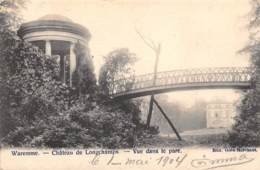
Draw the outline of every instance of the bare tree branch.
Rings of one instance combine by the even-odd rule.
[[[138,34],[145,44],[149,47],[154,51],[156,57],[155,59],[154,72],[153,81],[153,85],[157,84],[156,83],[157,75],[157,71],[159,60],[159,58],[161,50],[161,45],[159,42],[157,46],[154,42],[155,41],[153,41],[149,38],[145,38],[143,34],[139,31],[136,29],[137,34]],[[148,115],[147,120],[147,127],[151,126],[150,125],[151,118],[153,109],[154,97],[154,96],[152,93],[150,100]]]
[[[136,31],[139,36],[148,47],[149,47],[153,50],[157,49],[156,48],[153,42],[152,43],[151,39],[149,43],[148,40],[144,37],[145,36],[136,29]]]

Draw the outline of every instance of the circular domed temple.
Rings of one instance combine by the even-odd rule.
[[[80,43],[86,46],[88,45],[88,42],[91,36],[89,32],[86,28],[79,24],[75,23],[70,19],[66,17],[53,14],[55,15],[47,15],[42,17],[37,20],[29,22],[22,24],[18,31],[18,35],[23,39],[39,47],[47,55],[56,57],[59,63],[60,67],[60,75],[61,81],[65,83],[69,81],[71,86],[71,78],[72,74],[76,68],[76,56],[73,49],[74,49],[75,43],[79,42]]]

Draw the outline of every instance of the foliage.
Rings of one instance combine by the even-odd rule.
[[[38,49],[24,42],[17,40],[15,48],[7,51],[2,53],[1,58],[1,68],[0,91],[1,95],[0,100],[1,116],[3,121],[0,125],[5,124],[4,118],[11,119],[21,123],[30,119],[34,120],[37,116],[41,117],[46,116],[50,113],[49,109],[60,111],[65,110],[69,107],[69,99],[70,88],[67,86],[56,80],[55,76],[58,70],[58,67],[54,59],[49,58],[38,51]],[[17,123],[9,124],[9,126],[15,127]],[[42,106],[46,106],[46,110],[42,110]],[[6,129],[1,127],[1,130]]]
[[[83,105],[79,106],[75,106],[61,115],[55,115],[48,117],[44,120],[42,119],[36,122],[33,122],[24,127],[18,127],[5,138],[4,143],[10,146],[45,147],[91,147],[114,148],[130,148],[141,142],[143,138],[147,137],[148,133],[144,125],[136,124],[133,120],[133,114],[129,114],[129,112],[123,109],[126,105],[119,105],[118,103],[110,101],[111,102],[97,105],[92,109],[90,110]]]
[[[3,1],[0,1],[0,53],[0,81],[2,82],[4,74],[3,75],[4,69],[3,56],[14,44],[15,46],[15,39],[16,35],[14,30],[17,25],[20,21],[20,17],[17,17],[16,12],[23,4],[23,2],[19,1],[22,3],[14,2],[16,3],[11,3],[7,0]],[[0,109],[1,118],[0,121],[0,137],[12,130],[14,128],[13,127],[9,125],[12,124],[14,121],[9,114],[7,115],[3,115],[3,103],[1,98]],[[0,88],[0,95],[2,99],[3,97],[3,91],[1,86]],[[5,93],[10,93],[7,89]],[[8,12],[8,11],[12,11],[13,12]]]
[[[37,120],[44,119],[49,116],[68,109],[70,101],[70,94],[72,89],[58,81],[56,76],[58,71],[58,66],[54,58],[47,57],[37,48],[28,43],[24,42],[17,37],[15,29],[18,27],[20,19],[18,15],[19,8],[23,5],[22,1],[1,1],[1,16],[0,35],[1,39],[0,54],[0,113],[1,120],[0,127],[2,137],[19,127],[25,126]]]
[[[249,27],[251,32],[250,39],[250,43],[241,52],[248,52],[251,56],[251,63],[256,69],[255,73],[251,76],[253,77],[252,84],[253,89],[246,92],[244,97],[241,102],[240,107],[239,105],[238,109],[241,113],[236,117],[236,121],[227,139],[231,145],[240,146],[253,146],[260,145],[260,116],[259,118],[260,112],[260,90],[259,86],[260,80],[260,42],[259,38],[260,10],[260,3],[256,0],[252,0],[252,18],[250,21]]]
[[[111,90],[120,89],[126,89],[131,88],[134,79],[133,78],[134,73],[133,66],[136,61],[136,56],[127,49],[122,48],[113,51],[108,54],[105,58],[105,62],[100,70],[99,77],[100,96],[102,96],[105,98],[109,96]],[[146,128],[145,124],[141,122],[141,109],[140,111],[142,100],[118,100],[112,102],[122,110],[133,117],[131,121],[135,126],[134,131],[134,140],[135,142],[131,145],[137,145],[142,142],[143,139],[152,134],[158,134],[158,129],[154,127]],[[126,84],[120,84],[120,85],[115,82],[118,80],[125,80]]]
[[[52,114],[52,110],[64,108],[65,102],[66,89],[59,82],[55,81],[54,73],[57,71],[57,67],[54,61],[41,54],[36,48],[20,40],[16,35],[15,29],[17,28],[20,22],[20,18],[18,16],[19,9],[24,5],[23,1],[1,1],[0,28],[0,84],[0,113],[1,121],[0,125],[1,135],[2,137],[18,126],[24,123],[29,123],[37,117],[43,117],[48,115],[41,114],[46,112]],[[49,107],[51,102],[56,102],[56,106]],[[32,111],[32,107],[38,108]]]
[[[135,63],[136,59],[135,54],[131,53],[130,52],[129,50],[125,48],[121,48],[113,51],[108,54],[105,58],[105,62],[101,68],[100,67],[99,80],[99,85],[103,94],[109,94],[109,91],[114,88],[113,85],[114,85],[114,81],[121,79],[125,79],[130,77],[133,76],[134,72],[132,67],[131,66]],[[129,85],[125,84],[124,87],[128,86]]]
[[[136,103],[128,101],[122,102],[115,102],[104,96],[96,97],[92,100],[87,100],[83,102],[74,102],[69,110],[68,105],[68,100],[64,105],[64,99],[70,99],[71,89],[55,79],[57,68],[55,60],[47,57],[28,44],[20,42],[21,47],[13,49],[16,53],[13,56],[13,66],[14,72],[7,71],[5,79],[1,82],[2,88],[1,109],[3,116],[8,115],[13,115],[9,118],[12,120],[12,129],[6,132],[7,136],[3,140],[4,145],[10,146],[47,147],[105,147],[109,148],[122,147],[132,147],[137,139],[136,134],[142,135],[142,132],[135,127],[140,126],[139,119],[140,111]],[[91,107],[88,106],[91,102]]]
[[[246,93],[239,107],[240,113],[236,118],[236,121],[233,127],[231,132],[229,132],[228,141],[231,145],[236,146],[259,146],[260,144],[260,130],[259,132],[260,126],[260,119],[259,115],[260,105],[259,103],[260,99],[259,90],[258,92],[255,88]]]
[[[58,76],[59,68],[54,58],[45,55],[37,48],[28,43],[24,42],[17,37],[15,31],[19,26],[20,21],[17,13],[22,5],[21,1],[0,1],[1,7],[13,9],[1,12],[0,38],[1,36],[0,51],[0,114],[1,120],[0,125],[2,146],[31,147],[91,147],[120,148],[133,147],[145,137],[151,131],[146,129],[144,124],[140,123],[140,110],[138,101],[114,101],[102,93],[98,93],[92,60],[89,54],[89,49],[81,44],[76,44],[75,48],[75,52],[77,56],[77,68],[73,75],[72,88],[60,82]],[[106,91],[116,78],[122,78],[133,73],[130,66],[134,63],[135,56],[126,49],[119,49],[109,54],[103,67],[102,67],[100,83],[102,92]]]
[[[249,24],[249,28],[257,28],[260,24],[260,4],[258,0],[252,0],[250,1],[252,10],[251,11]]]
[[[81,99],[85,100],[89,98],[93,98],[93,95],[95,95],[96,87],[96,78],[94,72],[94,68],[92,59],[89,53],[88,54],[89,50],[85,45],[83,45],[78,42],[75,46],[74,50],[77,57],[76,58],[76,69],[72,76],[72,82],[73,88],[74,86],[76,90],[74,91]]]

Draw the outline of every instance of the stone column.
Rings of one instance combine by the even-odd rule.
[[[51,56],[51,44],[50,40],[46,40],[45,43],[45,54]]]
[[[72,86],[72,75],[76,68],[76,56],[74,52],[75,43],[72,43],[71,41],[70,48],[70,62],[69,63],[70,67],[69,65],[70,71],[70,86]]]

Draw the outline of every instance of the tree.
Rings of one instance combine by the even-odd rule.
[[[94,68],[92,59],[89,53],[89,49],[85,46],[81,44],[78,42],[75,46],[74,51],[76,55],[76,69],[72,76],[72,86],[75,88],[74,93],[76,98],[80,97],[81,102],[83,99],[85,103],[86,100],[93,100],[96,90],[96,78],[94,72]]]
[[[236,118],[236,121],[233,127],[231,132],[229,134],[228,140],[231,145],[245,146],[260,145],[260,85],[260,41],[259,37],[260,13],[260,5],[258,0],[251,0],[252,10],[252,18],[249,23],[250,37],[250,43],[241,52],[248,52],[251,56],[251,62],[253,67],[256,68],[254,73],[252,75],[252,85],[253,89],[247,91],[244,96],[238,108],[239,114]]]
[[[45,55],[37,48],[28,43],[25,42],[16,35],[16,30],[19,26],[20,20],[18,10],[24,5],[23,1],[1,1],[0,38],[1,38],[0,49],[0,110],[1,124],[0,122],[1,137],[5,136],[16,129],[22,129],[44,120],[49,116],[58,114],[68,108],[69,101],[70,87],[62,84],[56,76],[58,71],[58,66],[54,58],[49,57]]]
[[[131,114],[127,114],[124,110],[118,108],[118,105],[110,105],[100,105],[90,110],[87,110],[83,107],[73,107],[69,110],[63,113],[63,115],[54,115],[47,117],[47,120],[40,121],[24,128],[18,128],[11,132],[3,142],[9,145],[19,147],[23,146],[32,147],[51,147],[49,148],[65,147],[72,148],[70,147],[85,148],[91,147],[114,148],[128,148],[133,146],[134,137],[133,137],[135,125],[131,122]]]
[[[105,58],[105,64],[101,67],[100,71],[99,80],[99,84],[101,93],[100,95],[102,98],[102,102],[106,101],[108,108],[115,108],[115,112],[118,108],[126,114],[122,117],[126,120],[123,121],[126,122],[130,121],[133,125],[133,129],[127,134],[133,138],[127,142],[130,142],[130,146],[132,146],[140,144],[144,138],[148,136],[152,133],[156,134],[159,131],[153,127],[146,129],[146,125],[141,122],[141,109],[140,109],[142,101],[140,100],[126,100],[128,99],[117,101],[119,100],[111,100],[109,97],[111,90],[126,90],[132,87],[134,80],[134,71],[132,67],[136,60],[136,56],[127,49],[122,48],[113,51],[108,54]],[[125,83],[122,84],[117,84],[117,81]],[[131,118],[129,121],[129,116]],[[114,112],[113,110],[110,111]]]
[[[75,51],[77,58],[77,68],[74,74],[73,84],[72,88],[60,82],[58,76],[59,68],[54,58],[47,56],[36,47],[19,39],[16,35],[16,30],[19,26],[17,10],[22,5],[21,1],[1,1],[1,16],[0,35],[1,39],[0,48],[0,116],[1,120],[0,125],[2,146],[31,147],[103,147],[108,148],[133,147],[138,139],[142,139],[145,134],[142,130],[144,129],[139,119],[140,111],[138,104],[140,102],[130,101],[118,102],[110,99],[109,96],[99,95],[97,91],[93,64],[90,57],[88,49],[80,44],[76,44]],[[106,91],[114,82],[118,78],[123,78],[126,76],[132,75],[133,71],[130,66],[134,63],[134,55],[126,49],[121,49],[111,53],[103,67],[101,83],[105,87],[102,91]]]
[[[19,14],[20,10],[24,5],[24,1],[15,1],[3,0],[1,1],[0,2],[0,40],[0,47],[1,51],[0,52],[1,56],[0,61],[1,63],[0,68],[1,78],[4,78],[6,73],[9,71],[10,67],[6,67],[5,64],[11,64],[10,61],[7,63],[8,52],[12,51],[13,49],[17,44],[17,40],[19,39],[16,34],[16,30],[17,30],[21,21],[21,19],[18,14]]]
[[[155,60],[154,70],[153,83],[153,87],[156,84],[157,74],[159,59],[159,58],[161,51],[161,43],[156,44],[154,41],[149,38],[145,37],[141,32],[136,29],[136,31],[139,36],[148,47],[154,52],[156,57]],[[147,125],[149,128],[150,124],[150,123],[152,115],[154,100],[154,95],[152,94],[150,98],[149,109],[147,119]]]
[[[6,54],[11,48],[12,47],[16,45],[16,39],[17,39],[15,31],[19,24],[21,19],[18,17],[17,13],[19,13],[20,8],[24,5],[24,1],[19,1],[11,2],[7,0],[3,1],[0,1],[0,54],[0,77],[1,85],[2,87],[2,82],[7,75],[5,75],[8,70],[6,70],[4,59],[5,58],[7,57]],[[10,115],[3,115],[4,110],[3,106],[4,104],[1,98],[0,102],[0,111],[1,115],[0,124],[0,137],[1,137],[7,133],[13,128],[13,127],[9,125],[13,123],[13,121]],[[4,90],[0,87],[0,95],[2,99]],[[4,92],[8,93],[8,90]],[[8,11],[13,11],[11,12],[6,12]],[[6,127],[5,129],[2,127]]]
[[[118,89],[116,90],[120,90],[123,88],[130,88],[127,86],[131,86],[131,82],[134,80],[130,77],[133,77],[134,73],[134,71],[132,67],[133,65],[136,61],[136,56],[127,49],[126,48],[122,48],[113,51],[108,54],[105,58],[105,62],[101,68],[100,67],[99,80],[99,85],[101,89],[102,93],[107,95],[113,90]],[[127,80],[127,84],[116,84],[119,86],[115,86],[116,79],[117,80]]]

